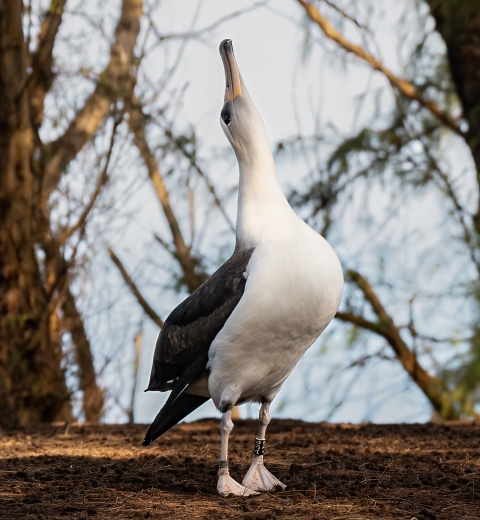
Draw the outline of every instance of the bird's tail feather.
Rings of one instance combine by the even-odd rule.
[[[147,431],[145,438],[143,442],[143,446],[147,446],[171,428],[194,410],[210,399],[209,397],[198,396],[190,394],[182,393],[176,398],[174,402],[166,402]]]

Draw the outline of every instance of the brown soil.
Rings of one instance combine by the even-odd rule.
[[[434,425],[337,425],[273,419],[267,433],[266,466],[289,487],[284,491],[267,493],[251,498],[222,498],[216,494],[216,462],[219,452],[219,435],[218,420],[206,420],[178,426],[146,450],[140,446],[146,427],[137,425],[72,426],[66,435],[64,427],[46,426],[40,429],[5,433],[0,438],[0,519],[53,518],[226,518],[265,519],[278,517],[314,519],[480,519],[480,426],[464,424]],[[231,436],[230,453],[232,476],[241,481],[249,465],[256,429],[256,421],[238,421]]]

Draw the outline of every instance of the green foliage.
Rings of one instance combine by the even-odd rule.
[[[306,188],[292,192],[291,201],[298,207],[310,207],[312,216],[323,218],[322,235],[334,227],[333,212],[341,203],[353,199],[357,185],[368,183],[388,184],[393,193],[442,192],[445,203],[444,220],[454,223],[450,229],[460,229],[456,236],[452,236],[452,247],[458,247],[460,255],[468,254],[474,269],[480,274],[479,264],[480,242],[473,217],[459,199],[454,177],[445,167],[445,151],[452,140],[450,132],[432,112],[417,101],[406,98],[394,90],[393,103],[385,104],[376,91],[362,96],[376,96],[375,107],[361,129],[348,135],[328,137],[327,134],[303,140],[303,145],[310,142],[312,156],[318,158],[315,148],[321,141],[328,153],[323,161],[316,161],[316,169],[310,172]],[[433,27],[431,17],[423,2],[417,3],[416,23],[419,31],[409,49],[409,57],[400,76],[413,85],[423,98],[436,105],[440,111],[457,120],[461,119],[462,111],[456,85],[452,79],[446,43],[452,27],[456,30],[480,9],[479,0],[427,0],[438,22],[442,23],[440,34]],[[420,338],[413,324],[413,318],[408,326],[403,325],[405,312],[400,320],[392,314],[395,323],[408,340],[413,351],[426,344],[442,344],[445,350],[449,349],[448,357],[435,359],[432,348],[428,354],[433,361],[430,369],[440,381],[441,388],[436,388],[434,393],[442,396],[436,406],[442,419],[460,417],[471,418],[477,415],[475,408],[480,405],[480,325],[476,321],[460,333],[463,339]],[[378,322],[353,284],[348,283],[344,303],[348,311],[373,322]],[[358,327],[349,325],[343,340],[349,349],[359,348],[366,337],[374,333],[362,334]],[[462,291],[471,308],[478,309],[474,317],[480,317],[480,285],[476,279],[473,284],[479,287],[474,291],[456,286],[456,290]],[[281,152],[288,150],[282,142]],[[448,302],[449,294],[442,296]]]

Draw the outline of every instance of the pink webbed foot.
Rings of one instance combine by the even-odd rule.
[[[232,478],[229,474],[228,468],[220,468],[218,473],[218,477],[217,490],[219,494],[225,497],[229,495],[240,496],[247,496],[259,493],[251,489],[240,484]]]
[[[260,491],[265,491],[273,489],[277,486],[280,486],[283,490],[287,486],[281,482],[264,467],[263,460],[263,456],[259,455],[254,457],[253,461],[249,469],[242,482],[242,485],[250,489]]]

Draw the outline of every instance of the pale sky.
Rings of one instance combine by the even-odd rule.
[[[306,136],[319,127],[327,129],[333,125],[341,132],[352,132],[360,128],[363,114],[368,114],[377,100],[386,111],[393,99],[385,78],[352,59],[348,67],[316,44],[302,51],[305,36],[302,26],[305,17],[296,1],[278,0],[269,3],[276,11],[262,7],[225,22],[196,41],[187,42],[178,68],[169,87],[186,88],[176,122],[178,128],[194,126],[205,158],[230,148],[218,122],[224,94],[224,71],[218,51],[218,44],[225,38],[232,39],[237,61],[250,94],[264,120],[270,140],[274,143],[302,132]],[[430,419],[424,396],[409,381],[403,370],[395,363],[375,363],[360,371],[345,372],[327,384],[328,376],[335,367],[355,358],[355,353],[348,350],[337,322],[327,328],[329,351],[320,355],[321,343],[314,345],[301,361],[273,403],[273,416],[323,420],[344,387],[352,385],[344,405],[329,419],[344,422],[373,421],[378,422],[423,421]],[[420,257],[428,259],[417,270],[429,269],[433,261],[427,253],[438,241],[437,227],[442,217],[437,196],[427,196],[418,200],[398,201],[400,207],[392,224],[382,228],[380,222],[393,207],[383,188],[360,185],[354,197],[342,210],[332,243],[345,266],[355,268],[362,257],[369,271],[375,271],[380,248],[392,259],[387,268],[390,274],[412,265],[415,270]],[[136,216],[114,240],[115,249],[133,270],[145,253],[145,245],[152,232],[166,233],[166,224],[150,186],[145,182],[125,205]],[[147,385],[154,345],[158,331],[146,318],[135,408],[137,422],[151,422],[166,394],[141,392]],[[398,74],[398,37],[396,26],[403,3],[384,0],[384,17],[367,19],[377,38],[384,62]],[[155,21],[160,34],[182,33],[189,29],[196,3],[188,0],[163,1]],[[112,381],[123,390],[122,399],[128,399],[132,382],[129,368],[135,330],[131,328],[126,331],[121,357],[105,376],[107,384]],[[251,1],[233,2],[218,0],[205,0],[198,11],[194,29],[201,29],[234,11],[253,5]],[[143,282],[147,298],[164,319],[184,295],[158,291],[166,272],[158,273],[158,279],[149,281],[142,278],[142,272],[134,272]],[[209,174],[223,192],[236,185],[238,175],[233,152],[228,151],[226,160],[214,162]],[[302,184],[306,170],[305,162],[290,158],[277,162],[279,177],[286,192]],[[174,51],[166,57],[161,48],[149,56],[143,66],[152,82],[158,81],[165,69],[177,57]],[[92,285],[98,289],[107,277],[119,281],[114,271],[104,274],[109,262],[102,254],[92,272]],[[366,199],[375,225],[360,234],[355,223],[362,213]],[[368,97],[361,111],[356,111],[356,101],[367,87],[372,90],[384,88],[382,98]],[[124,290],[120,305],[130,305],[122,311],[140,317],[142,313]],[[119,2],[109,2],[102,7],[111,14],[105,30],[111,34]],[[216,243],[220,219],[205,222],[207,239]],[[189,418],[196,418],[215,415],[214,405],[206,404]],[[100,55],[108,46],[92,41],[87,56]],[[391,250],[391,236],[410,236],[399,249]],[[236,197],[230,197],[227,209],[234,222],[236,212]],[[256,416],[256,405],[242,406],[243,416]],[[125,419],[115,408],[106,416],[109,421]],[[312,30],[315,40],[326,42],[318,30]],[[95,325],[100,330],[106,330],[100,316]],[[376,338],[365,351],[380,343]],[[222,241],[234,242],[231,234]],[[347,37],[355,38],[355,34],[346,32]],[[179,50],[180,41],[171,48]]]

